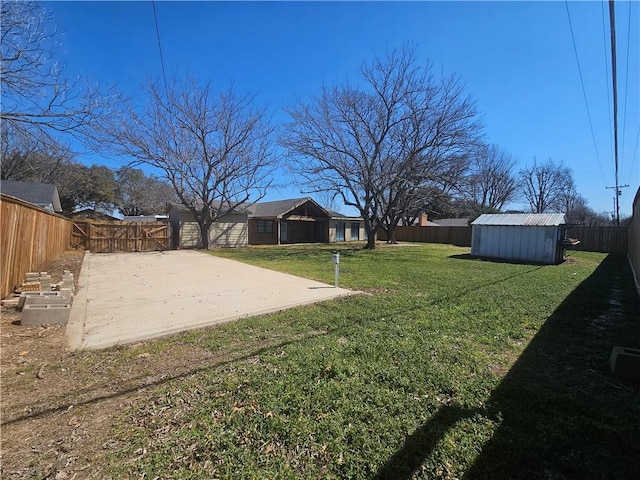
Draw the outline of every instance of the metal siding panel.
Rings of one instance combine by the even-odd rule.
[[[545,250],[544,259],[545,263],[551,264],[555,263],[555,259],[556,235],[556,227],[545,227]]]
[[[523,260],[531,262],[535,262],[539,258],[543,237],[541,237],[541,233],[539,228],[529,227],[528,229],[529,241],[527,251],[525,256],[523,256]]]
[[[480,238],[479,232],[481,227],[477,226],[473,226],[472,229],[471,251],[471,256],[477,256],[478,254],[478,245]]]
[[[531,261],[543,263],[545,262],[547,246],[546,243],[546,227],[539,227],[535,230],[538,232],[538,240],[536,244],[536,255],[534,259],[533,257]]]
[[[500,258],[507,259],[511,259],[511,250],[512,252],[511,243],[511,239],[513,232],[513,227],[509,226],[500,226]]]
[[[520,259],[522,256],[522,244],[526,237],[523,233],[523,229],[519,227],[514,229],[512,242],[513,250],[513,259]]]
[[[531,228],[527,228],[524,233],[526,240],[523,251],[522,259],[529,261],[530,259],[535,257],[535,252],[537,241],[537,231]]]
[[[519,229],[516,227],[509,227],[508,235],[505,239],[506,251],[508,259],[518,259],[517,245],[518,239],[518,233]]]
[[[486,256],[487,254],[485,245],[487,242],[488,236],[487,238],[486,228],[483,226],[478,226],[478,237],[477,244],[478,246],[477,255],[482,256]]]
[[[488,228],[485,226],[481,226],[482,232],[481,255],[490,257],[493,253],[492,248],[493,248],[494,236],[492,229]]]
[[[494,240],[495,247],[494,256],[497,258],[505,258],[505,244],[504,239],[508,232],[506,226],[495,226],[492,230],[495,234],[495,242]]]

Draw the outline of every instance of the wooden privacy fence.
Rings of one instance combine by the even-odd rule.
[[[429,227],[407,226],[398,226],[396,229],[396,240],[399,241],[449,244],[466,247],[471,246],[471,227],[467,226],[459,227]],[[385,231],[381,230],[378,234],[378,239],[386,242],[387,238]]]
[[[581,243],[569,249],[573,250],[609,253],[627,253],[629,235],[627,227],[604,226],[570,226],[567,231],[567,237],[578,239]]]
[[[581,244],[571,248],[577,250],[610,253],[627,253],[629,246],[629,231],[627,227],[574,226],[568,228],[568,236],[580,240]],[[396,230],[396,241],[450,244],[465,247],[471,246],[472,226],[460,227],[437,227],[399,226]],[[378,234],[378,240],[387,241],[387,235],[382,229]]]
[[[6,297],[16,285],[22,284],[26,272],[38,271],[48,263],[55,260],[70,247],[70,243],[72,223],[69,219],[52,213],[28,203],[7,195],[0,194],[0,246],[2,298]]]
[[[97,222],[93,220],[86,221],[73,221],[72,246],[76,248],[82,248],[95,253],[138,252],[165,250],[170,248],[170,233],[168,224],[159,222]]]
[[[637,288],[640,294],[640,187],[636,194],[633,205],[631,222],[629,226],[629,235],[628,256],[633,270]]]

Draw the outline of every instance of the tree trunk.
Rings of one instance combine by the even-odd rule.
[[[396,226],[398,225],[390,224],[387,228],[386,232],[387,236],[387,244],[395,244],[397,243],[396,238]]]
[[[376,242],[377,228],[374,228],[370,221],[365,218],[365,228],[367,235],[367,243],[364,248],[367,249],[376,249]]]
[[[368,232],[368,236],[367,243],[364,248],[367,249],[374,249],[376,248],[375,239],[375,233],[373,232]]]
[[[209,244],[209,236],[210,224],[208,225],[205,223],[201,223],[200,225],[199,223],[201,238],[201,244],[203,249],[209,250],[210,245]]]

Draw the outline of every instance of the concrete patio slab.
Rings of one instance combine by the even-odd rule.
[[[261,314],[353,294],[354,292],[310,280],[257,267],[195,251],[179,250],[163,252],[104,254],[86,252],[66,333],[68,345],[71,349],[96,349],[145,340]],[[332,269],[331,259],[327,258],[327,268]]]

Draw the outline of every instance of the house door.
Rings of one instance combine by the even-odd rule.
[[[346,223],[344,222],[337,222],[336,225],[336,241],[345,241],[345,237]]]

